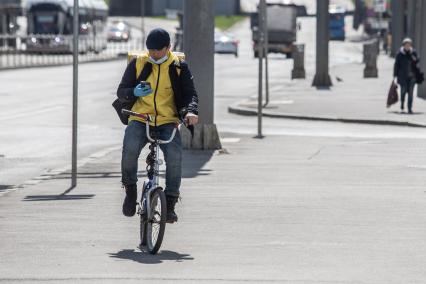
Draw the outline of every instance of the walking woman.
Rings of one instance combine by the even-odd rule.
[[[401,90],[401,110],[403,113],[404,109],[405,98],[408,93],[408,113],[412,114],[413,99],[413,95],[414,89],[416,82],[416,77],[417,65],[420,61],[416,51],[413,49],[412,42],[411,38],[405,38],[402,43],[402,46],[396,56],[394,67],[394,77],[397,81],[400,86]]]

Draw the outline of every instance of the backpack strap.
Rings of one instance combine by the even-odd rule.
[[[148,61],[148,58],[145,56],[140,56],[136,57],[136,78],[139,78],[145,66]]]
[[[181,52],[173,52],[173,53],[176,57],[176,59],[174,61],[174,65],[176,69],[178,76],[180,76],[181,70],[181,62],[185,60],[185,54]]]

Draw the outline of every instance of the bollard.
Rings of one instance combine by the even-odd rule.
[[[304,53],[305,45],[303,44],[297,44],[293,46],[292,56],[294,61],[294,65],[291,76],[292,79],[305,79],[306,77],[305,69],[304,64]]]
[[[378,55],[377,48],[377,43],[375,40],[374,42],[366,44],[363,45],[363,50],[364,60],[366,65],[364,71],[364,78],[378,78],[377,59]]]
[[[176,28],[175,39],[173,49],[175,51],[183,52],[183,12],[181,11],[180,10],[177,14],[178,21],[178,25]]]

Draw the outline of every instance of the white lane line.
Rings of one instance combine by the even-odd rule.
[[[50,106],[52,107],[47,107],[42,109],[30,111],[18,111],[18,113],[10,115],[4,115],[0,116],[0,121],[10,120],[19,118],[26,117],[30,118],[32,116],[45,113],[50,112],[64,108],[64,106]]]
[[[239,138],[222,138],[219,140],[223,143],[238,143],[242,140]]]

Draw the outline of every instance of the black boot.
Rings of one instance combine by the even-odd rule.
[[[178,221],[178,217],[176,213],[175,212],[175,204],[177,203],[178,199],[178,197],[177,197],[166,195],[167,209],[167,216],[166,214],[167,223],[173,223]]]
[[[125,216],[130,217],[134,216],[136,212],[137,198],[137,186],[135,185],[125,185],[126,196],[124,200],[123,205],[122,211]]]

